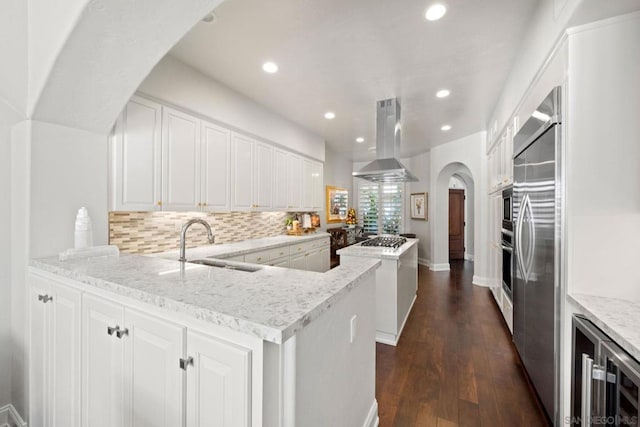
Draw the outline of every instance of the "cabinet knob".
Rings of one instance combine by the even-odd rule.
[[[50,296],[45,294],[46,295],[38,295],[38,300],[44,302],[42,303],[46,303],[53,300],[53,297]]]
[[[117,338],[121,339],[124,336],[128,336],[129,332],[128,328],[126,328],[122,330],[119,329],[119,326],[116,331],[116,334]]]
[[[194,363],[193,357],[187,357],[186,359],[182,358],[180,358],[179,363],[180,369],[185,370],[186,372],[187,367],[191,365],[191,367]]]
[[[202,206],[206,207],[209,205],[207,203],[203,203]]]
[[[162,201],[158,201],[157,204],[158,206],[162,206]]]
[[[204,205],[202,203],[198,203],[197,205],[198,207],[202,207]]]
[[[110,336],[119,329],[119,326],[115,327],[112,327],[108,326],[107,328],[107,332]]]

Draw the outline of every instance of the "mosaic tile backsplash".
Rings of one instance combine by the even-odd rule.
[[[193,218],[202,218],[211,225],[215,238],[216,244],[230,243],[250,239],[286,234],[285,219],[291,215],[284,212],[242,212],[220,213],[186,212],[109,212],[109,244],[116,245],[122,252],[129,253],[146,254],[162,252],[179,248],[180,232],[183,223]],[[208,244],[206,231],[203,227],[196,224],[190,228],[187,234],[187,247],[196,247]]]

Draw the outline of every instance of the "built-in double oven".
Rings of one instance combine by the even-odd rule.
[[[504,190],[502,194],[503,202],[501,236],[502,260],[502,285],[505,292],[511,301],[512,297],[512,277],[513,255],[513,225],[512,216],[513,189],[511,187]]]

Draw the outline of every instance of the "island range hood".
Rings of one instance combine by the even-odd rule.
[[[397,98],[377,101],[376,155],[377,159],[363,167],[360,171],[351,173],[354,177],[376,182],[413,182],[418,180],[396,157],[399,153],[399,149],[401,137],[401,112],[400,105]]]

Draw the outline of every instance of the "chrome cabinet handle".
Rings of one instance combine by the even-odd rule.
[[[513,251],[513,249],[511,247],[503,245],[501,245],[502,250],[507,251],[505,252],[512,253]]]
[[[38,295],[38,300],[44,302],[42,303],[46,303],[53,300],[53,297],[50,296],[46,294],[44,295]]]
[[[588,355],[583,353],[582,356],[582,379],[581,402],[581,418],[583,425],[591,425],[592,395],[592,379],[593,361]]]
[[[186,372],[187,367],[191,365],[192,367],[194,363],[194,361],[193,357],[187,357],[186,359],[182,358],[179,359],[179,363],[180,369],[185,370]]]
[[[118,330],[119,330],[119,326],[115,327],[116,328],[108,326],[107,329],[107,334],[111,336],[115,332]]]
[[[125,328],[121,330],[118,326],[116,332],[116,334],[117,338],[122,339],[123,336],[128,336],[129,332],[128,328]]]

